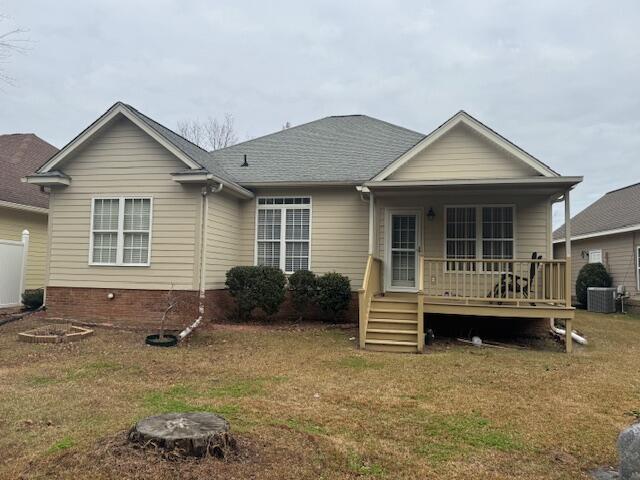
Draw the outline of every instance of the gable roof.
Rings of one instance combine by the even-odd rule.
[[[229,175],[220,167],[211,163],[208,152],[168,128],[145,115],[133,107],[122,102],[116,102],[110,109],[84,130],[43,165],[39,168],[39,173],[48,173],[67,156],[118,115],[123,115],[147,132],[180,159],[192,170],[202,170],[206,162],[212,168],[208,171],[228,181],[232,181]]]
[[[122,104],[125,106],[140,118],[144,123],[150,127],[173,145],[183,152],[193,160],[202,168],[206,167],[209,172],[214,174],[227,181],[233,182],[232,177],[216,162],[211,160],[209,152],[195,144],[168,128],[145,115],[130,105]]]
[[[477,133],[505,151],[517,160],[521,161],[543,176],[551,177],[560,175],[547,165],[513,143],[490,128],[463,110],[461,110],[426,136],[412,148],[396,159],[390,164],[380,171],[372,180],[377,181],[384,180],[415,156],[427,148],[454,128],[459,125],[465,125]]]
[[[57,148],[33,134],[12,134],[0,135],[0,170],[2,174],[0,178],[0,201],[41,208],[48,208],[48,195],[40,191],[39,187],[20,182],[23,176],[34,173],[43,162],[57,152]]]
[[[210,159],[230,174],[240,183],[245,185],[271,183],[301,183],[330,182],[356,184],[369,179],[379,171],[424,138],[423,134],[364,115],[348,115],[327,117],[228,147],[210,153]],[[248,166],[242,167],[246,154]]]
[[[55,176],[55,167],[119,114],[123,115],[146,132],[183,162],[188,169],[175,174],[181,178],[199,173],[214,181],[225,184],[243,196],[253,195],[245,187],[278,184],[360,184],[369,180],[377,181],[385,178],[403,163],[455,126],[464,123],[539,172],[541,176],[558,177],[556,172],[463,111],[459,112],[427,136],[417,132],[364,115],[330,116],[214,151],[208,152],[125,103],[117,102],[41,167],[35,175],[24,180],[30,182],[63,184]],[[247,165],[243,166],[246,155]]]
[[[619,233],[627,231],[640,230],[640,182],[607,193],[571,219],[571,239],[577,239]],[[565,226],[563,225],[553,232],[554,242],[565,241]]]

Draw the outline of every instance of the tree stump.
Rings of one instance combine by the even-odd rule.
[[[236,447],[236,442],[229,432],[230,428],[229,423],[222,417],[211,413],[195,412],[193,413],[171,413],[148,417],[139,421],[129,432],[128,440],[145,446],[153,446],[171,451],[178,451],[181,455],[201,457],[208,455],[213,455],[219,458],[223,458]]]

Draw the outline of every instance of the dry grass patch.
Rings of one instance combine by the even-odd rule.
[[[38,323],[33,319],[0,326],[0,478],[224,478],[297,479],[414,478],[565,479],[588,478],[586,471],[596,466],[615,463],[615,436],[640,411],[639,352],[640,319],[628,316],[579,313],[575,325],[589,337],[590,345],[569,356],[554,350],[482,350],[441,341],[425,355],[369,353],[357,350],[350,338],[356,331],[321,328],[234,328],[197,331],[188,344],[170,350],[143,346],[143,334],[98,329],[94,336],[76,344],[34,345],[15,342],[15,333]],[[173,411],[209,411],[227,416],[243,450],[238,457],[224,462],[213,459],[173,462],[126,446],[122,433],[143,416]]]

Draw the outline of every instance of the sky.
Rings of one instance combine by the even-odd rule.
[[[13,80],[12,85],[0,85],[0,133],[33,132],[60,148],[120,99],[173,129],[182,120],[232,115],[241,140],[279,130],[286,121],[294,125],[330,115],[364,113],[426,134],[462,108],[564,175],[583,175],[585,179],[571,197],[574,214],[608,191],[640,180],[640,1],[592,1],[587,0],[485,1],[241,1],[72,1],[0,0],[0,33],[21,27],[28,49],[4,61],[0,66]],[[554,225],[562,223],[562,205],[554,210]]]

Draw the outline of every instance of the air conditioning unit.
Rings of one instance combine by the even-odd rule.
[[[588,289],[587,308],[589,312],[606,313],[616,313],[616,288],[594,287],[589,287]]]

